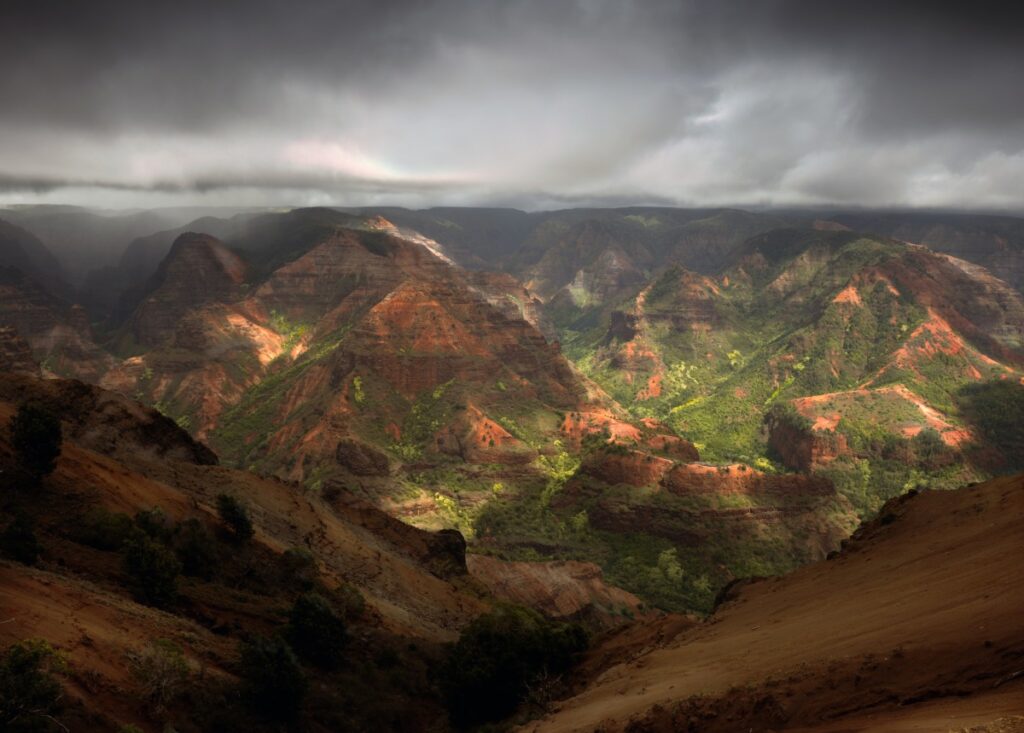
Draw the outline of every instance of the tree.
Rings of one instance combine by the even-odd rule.
[[[47,642],[39,640],[24,640],[6,649],[0,657],[0,729],[9,733],[34,733],[54,729],[55,715],[59,710],[62,693],[61,685],[55,674],[64,670],[63,661]]]
[[[122,549],[123,564],[125,571],[129,576],[136,596],[141,602],[160,607],[167,606],[177,598],[177,577],[181,570],[181,565],[172,551],[162,544],[152,539],[142,529],[135,529]]]
[[[440,671],[440,678],[453,722],[459,726],[470,726],[508,717],[523,700],[533,684],[545,678],[562,674],[570,668],[587,644],[586,634],[581,625],[550,622],[533,610],[504,604],[473,621],[463,632],[459,640],[451,649]]]
[[[120,549],[131,534],[134,526],[133,519],[126,514],[111,512],[101,507],[90,509],[80,518],[74,530],[74,537],[75,541],[100,550],[109,551],[115,551]]]
[[[316,561],[313,555],[308,549],[301,547],[293,547],[285,551],[280,557],[279,564],[282,574],[281,585],[303,591],[309,591],[315,584],[318,577],[318,569]]]
[[[57,458],[60,454],[62,440],[61,425],[57,416],[43,406],[32,403],[27,403],[20,406],[10,425],[12,443],[22,467],[37,481],[54,470]]]
[[[217,561],[217,548],[215,540],[204,524],[197,519],[191,518],[179,524],[175,531],[174,542],[175,552],[182,566],[182,571],[185,575],[207,579],[211,578]]]
[[[154,507],[147,510],[141,510],[134,516],[134,524],[152,539],[165,543],[170,539],[173,532],[173,526],[171,521],[160,507]]]
[[[290,614],[288,632],[288,638],[297,654],[310,662],[328,669],[336,667],[347,640],[347,629],[344,621],[326,599],[315,593],[305,593],[296,600]]]
[[[242,542],[250,540],[254,534],[253,526],[248,511],[244,505],[232,496],[225,494],[220,494],[217,498],[217,507],[219,516],[229,528],[234,538]]]
[[[0,554],[6,557],[27,565],[35,565],[42,551],[34,531],[34,526],[30,518],[24,514],[20,514],[11,522],[0,536]]]
[[[241,674],[249,704],[257,711],[270,718],[281,720],[289,720],[297,716],[308,689],[308,681],[294,653],[287,643],[279,637],[258,637],[243,645],[241,651]]]

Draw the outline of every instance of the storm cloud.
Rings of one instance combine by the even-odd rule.
[[[1024,9],[1011,3],[826,2],[805,0],[675,2],[606,0],[330,2],[8,2],[0,9],[0,203],[39,201],[124,205],[197,202],[235,204],[507,204],[533,208],[592,202],[673,204],[931,206],[1021,210],[1024,185]]]

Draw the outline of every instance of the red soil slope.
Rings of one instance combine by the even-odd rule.
[[[559,704],[549,716],[525,728],[540,733],[571,731],[844,731],[947,731],[984,725],[983,730],[1016,730],[1014,716],[1024,715],[1024,575],[1019,557],[1024,545],[1024,476],[997,479],[955,492],[929,492],[890,501],[877,520],[861,529],[837,557],[808,566],[788,576],[741,586],[707,622],[660,642],[652,636],[649,647],[636,644],[601,674],[586,681],[576,696]]]

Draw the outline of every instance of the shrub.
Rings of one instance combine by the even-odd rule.
[[[340,608],[342,617],[347,621],[361,618],[365,612],[366,608],[366,601],[359,589],[349,584],[345,584],[334,590],[333,597]]]
[[[181,564],[183,575],[208,579],[212,577],[217,561],[217,546],[214,537],[202,522],[194,518],[190,518],[179,524],[175,531],[173,544],[176,555]]]
[[[135,525],[153,539],[162,542],[167,542],[171,537],[173,530],[173,526],[171,521],[166,515],[160,507],[153,507],[155,508],[140,511],[135,515],[134,520]]]
[[[190,670],[181,648],[167,639],[157,639],[149,644],[146,648],[131,659],[130,669],[134,677],[141,685],[144,697],[155,714],[162,714],[174,699],[180,695],[186,684]]]
[[[124,570],[130,577],[133,590],[137,598],[144,603],[160,607],[168,605],[177,598],[177,577],[182,567],[173,552],[164,545],[154,540],[141,530],[137,528],[126,542],[122,550]]]
[[[232,496],[225,494],[220,494],[217,498],[217,507],[220,518],[228,527],[234,538],[240,541],[248,541],[254,534],[253,526],[248,511],[244,505]]]
[[[37,480],[50,473],[54,470],[57,458],[61,451],[62,436],[59,418],[49,410],[39,405],[28,403],[20,406],[10,425],[12,443],[22,467]]]
[[[34,733],[38,731],[48,731],[56,728],[54,715],[59,711],[62,689],[55,673],[64,671],[63,661],[46,642],[38,640],[26,640],[13,645],[4,651],[0,660],[0,729],[9,733]]]
[[[338,665],[342,651],[347,640],[347,632],[345,622],[326,599],[316,593],[307,593],[302,595],[295,601],[289,617],[288,638],[297,654],[306,660],[319,666],[330,669]]]
[[[296,717],[308,689],[308,681],[293,652],[286,642],[278,637],[265,637],[255,639],[243,645],[241,651],[241,673],[247,698],[251,707],[265,716],[280,720],[287,720]]]
[[[132,518],[122,513],[114,513],[101,508],[94,508],[85,514],[75,528],[73,535],[75,541],[100,550],[111,551],[119,550],[132,532],[133,524]]]
[[[1011,380],[997,380],[986,382],[970,384],[960,390],[957,399],[962,415],[978,430],[979,446],[999,452],[1001,458],[993,467],[1002,472],[1007,471],[1011,472],[1024,470],[1024,384]]]
[[[511,606],[501,606],[474,621],[464,630],[459,640],[451,649],[440,671],[440,679],[452,720],[457,726],[468,726],[501,719],[511,715],[526,696],[531,686],[539,681],[560,675],[569,669],[587,644],[586,633],[581,625],[550,622],[533,610]]]
[[[911,441],[914,453],[920,465],[927,470],[934,471],[952,463],[957,459],[955,453],[946,445],[939,432],[929,426],[923,430]]]
[[[311,552],[307,549],[299,547],[288,548],[281,556],[280,561],[284,584],[305,591],[313,587],[318,577],[318,570],[316,562]]]
[[[8,558],[27,565],[35,565],[41,553],[41,548],[34,531],[34,526],[28,515],[20,514],[11,522],[0,536],[0,554]]]

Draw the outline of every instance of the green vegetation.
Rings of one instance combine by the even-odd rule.
[[[37,481],[52,472],[56,465],[56,459],[60,455],[62,439],[60,420],[53,412],[41,405],[27,403],[21,405],[10,423],[12,445],[24,470]]]
[[[160,542],[150,537],[144,530],[136,528],[122,547],[123,566],[137,599],[150,605],[164,607],[171,605],[177,599],[177,579],[182,566],[173,552]]]
[[[454,407],[450,401],[443,398],[456,380],[452,379],[430,390],[425,390],[412,405],[406,417],[401,431],[402,439],[391,446],[392,451],[404,460],[415,460],[421,457],[429,442],[441,427],[448,422]]]
[[[344,327],[319,339],[293,363],[281,362],[257,384],[246,391],[237,403],[225,411],[216,430],[209,436],[210,444],[220,455],[242,467],[257,467],[262,464],[275,465],[286,465],[291,451],[288,445],[272,453],[267,448],[267,443],[274,432],[273,427],[281,418],[282,403],[295,383],[311,368],[321,363],[340,346],[349,328]],[[311,400],[302,404],[290,417],[300,421],[304,416],[315,414],[319,407],[317,401]]]
[[[284,341],[282,345],[283,353],[288,354],[296,346],[309,331],[309,327],[307,324],[291,322],[286,315],[272,309],[270,315],[270,319],[269,324],[272,330],[284,337]]]
[[[143,698],[149,706],[152,713],[156,715],[163,714],[178,696],[182,694],[190,676],[190,668],[180,647],[171,641],[164,639],[157,639],[130,659],[130,669],[134,678],[140,685]]]
[[[65,671],[65,663],[49,644],[40,640],[26,640],[8,647],[0,657],[0,729],[9,733],[45,733],[63,728],[55,716],[60,712],[62,691],[57,675]]]
[[[189,518],[180,523],[176,528],[173,540],[173,547],[182,569],[182,573],[187,576],[209,579],[213,576],[215,567],[218,561],[218,550],[215,539],[212,534],[202,522],[195,518]]]
[[[295,655],[287,643],[279,637],[258,637],[241,646],[240,670],[248,703],[252,709],[271,719],[285,721],[296,718],[309,689],[309,682]]]
[[[220,494],[217,498],[217,508],[220,519],[224,522],[234,539],[239,542],[247,542],[254,536],[254,528],[248,510],[238,499],[226,494]]]
[[[1000,380],[969,385],[962,388],[957,395],[957,401],[966,420],[976,428],[979,434],[979,444],[997,450],[1007,470],[1011,472],[1024,470],[1024,385],[1010,380]]]
[[[452,720],[457,726],[468,727],[510,716],[533,688],[551,683],[568,671],[587,646],[587,635],[581,625],[550,622],[533,610],[507,605],[503,605],[473,621],[462,633],[459,640],[451,649],[440,671],[440,683],[447,701]]]
[[[35,533],[34,524],[29,516],[25,514],[18,514],[0,535],[0,555],[26,565],[33,565],[37,562],[42,550]]]
[[[715,462],[741,462],[771,471],[779,459],[768,447],[769,427],[786,423],[797,433],[811,434],[813,421],[795,412],[790,401],[806,395],[836,394],[815,406],[818,416],[843,416],[834,433],[814,431],[814,440],[838,450],[844,439],[849,453],[821,470],[855,506],[861,518],[870,516],[884,500],[916,486],[946,487],[980,478],[978,472],[962,461],[929,428],[931,423],[913,401],[890,393],[858,389],[867,382],[873,387],[904,385],[957,426],[959,411],[972,424],[980,418],[969,414],[970,396],[959,392],[974,371],[992,375],[992,367],[970,356],[968,351],[947,353],[907,339],[926,318],[926,310],[882,279],[859,287],[854,295],[838,299],[856,274],[904,255],[899,245],[852,234],[788,230],[768,233],[751,242],[764,260],[748,262],[741,273],[728,270],[729,284],[719,277],[713,297],[707,296],[706,285],[674,266],[655,278],[647,293],[641,346],[655,355],[636,359],[633,374],[621,369],[621,343],[609,335],[630,336],[613,329],[610,307],[596,319],[562,330],[564,349],[577,365],[637,417],[658,417],[697,445],[703,459]],[[913,369],[894,366],[893,353],[906,344],[917,349]],[[641,400],[637,396],[657,369],[661,379],[661,395]],[[634,293],[613,308],[631,314],[635,306]],[[997,427],[1003,438],[1015,435],[1012,417]],[[1012,440],[999,451],[1007,456],[1024,454]],[[709,322],[710,328],[687,327],[690,318]],[[976,412],[994,413],[987,405]]]
[[[297,598],[290,612],[287,636],[296,653],[303,659],[323,668],[330,669],[337,667],[341,660],[341,656],[347,641],[347,629],[343,619],[326,599],[315,593],[305,593]]]
[[[684,609],[706,613],[712,609],[715,589],[702,562],[692,557],[688,567],[684,567],[679,551],[667,541],[635,535],[624,538],[608,538],[616,550],[625,553],[620,556],[613,556],[607,574],[609,581],[638,595],[657,607],[668,609]]]
[[[318,570],[315,558],[308,549],[301,547],[294,547],[286,550],[281,557],[282,568],[284,575],[288,579],[291,586],[299,590],[306,591],[313,587],[318,577]]]

